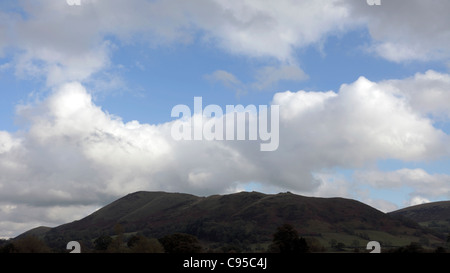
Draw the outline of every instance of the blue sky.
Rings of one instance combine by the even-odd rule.
[[[139,190],[158,190],[184,192],[201,195],[229,193],[244,190],[256,190],[269,193],[288,191],[310,196],[354,198],[384,211],[390,211],[418,203],[448,199],[450,194],[449,102],[450,96],[450,20],[447,15],[450,7],[446,0],[422,1],[382,1],[382,6],[369,6],[363,1],[350,0],[296,1],[192,1],[105,1],[81,0],[81,6],[69,6],[64,0],[2,1],[0,7],[0,237],[10,237],[38,225],[53,226],[80,218],[120,196]],[[203,105],[216,104],[225,109],[226,105],[280,105],[280,142],[277,151],[262,153],[252,141],[174,141],[169,131],[175,119],[169,114],[176,104],[185,104],[192,108],[195,96],[202,96]]]

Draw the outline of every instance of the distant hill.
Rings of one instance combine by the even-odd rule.
[[[439,233],[443,237],[447,237],[450,233],[450,201],[440,201],[417,205],[405,208],[389,213],[391,216],[398,217],[403,217],[419,223],[421,226],[426,227],[434,231]]]
[[[45,237],[46,233],[52,229],[51,227],[41,226],[34,228],[16,237],[17,238],[19,238],[29,236],[34,236],[39,238],[42,239]]]
[[[400,215],[411,219],[418,222],[440,221],[445,220],[445,221],[450,220],[450,201],[443,201],[439,202],[434,202],[417,205],[404,208],[390,213],[392,215]]]
[[[412,221],[405,221],[384,213],[356,200],[340,198],[321,198],[300,196],[291,193],[267,194],[256,192],[244,192],[226,195],[215,195],[207,197],[200,197],[188,194],[160,192],[136,192],[119,199],[80,220],[65,224],[46,231],[43,235],[48,245],[55,248],[64,249],[68,241],[76,240],[88,245],[95,239],[102,235],[115,235],[114,227],[119,224],[126,237],[138,233],[148,237],[161,238],[162,236],[179,232],[195,235],[205,245],[211,249],[229,244],[238,245],[246,251],[262,251],[271,241],[276,228],[285,223],[291,223],[302,237],[308,238],[327,249],[340,243],[341,248],[345,247],[349,249],[357,247],[364,248],[369,240],[379,241],[383,247],[405,246],[412,242],[425,242],[430,248],[440,245],[444,241]]]

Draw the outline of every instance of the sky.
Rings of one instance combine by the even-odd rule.
[[[10,238],[37,226],[54,226],[80,219],[118,198],[136,191],[158,191],[181,192],[204,196],[242,191],[258,191],[267,193],[290,192],[308,196],[353,198],[385,212],[421,203],[450,199],[450,2],[446,0],[381,0],[381,5],[369,5],[363,0],[304,0],[300,1],[236,0],[153,0],[80,0],[80,5],[69,5],[74,1],[56,0],[5,0],[0,2],[0,238]],[[183,117],[170,115],[173,108],[179,104],[194,108],[194,97],[201,97],[203,106],[217,105],[223,109],[228,105],[279,106],[279,145],[274,151],[261,151],[259,143],[264,140],[175,140],[171,130]],[[224,117],[209,116],[214,123]]]

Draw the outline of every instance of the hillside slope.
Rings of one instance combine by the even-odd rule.
[[[438,202],[434,202],[412,206],[388,213],[394,217],[402,217],[414,221],[418,223],[422,226],[430,229],[437,233],[442,238],[446,238],[450,233],[450,201],[442,201]]]
[[[418,222],[440,221],[445,220],[450,220],[450,201],[442,201],[438,202],[434,202],[412,206],[395,211],[388,213],[394,215],[400,215],[411,219]]]
[[[370,240],[376,240],[385,245],[400,246],[425,238],[430,246],[439,244],[443,241],[410,222],[406,223],[358,201],[341,198],[319,198],[302,196],[289,193],[269,194],[254,192],[244,192],[226,195],[215,195],[207,197],[200,197],[188,194],[160,192],[136,192],[119,199],[80,220],[53,228],[44,235],[46,240],[52,247],[64,247],[68,241],[76,240],[88,243],[103,234],[114,235],[114,227],[119,223],[125,234],[141,233],[149,237],[159,238],[165,235],[180,232],[192,234],[198,237],[201,241],[211,244],[235,244],[256,245],[270,242],[277,227],[287,222],[295,227],[301,236],[313,238],[327,247],[330,241],[337,241],[345,245],[364,245]]]

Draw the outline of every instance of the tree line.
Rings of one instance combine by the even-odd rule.
[[[115,235],[111,236],[106,234],[101,235],[94,240],[87,243],[84,241],[80,241],[82,252],[97,253],[199,253],[213,251],[204,246],[197,237],[191,234],[183,233],[176,233],[167,235],[157,239],[147,237],[142,234],[136,234],[129,236],[125,236],[119,224],[114,227]],[[308,252],[309,249],[305,239],[299,237],[297,232],[291,225],[284,225],[279,227],[273,236],[273,240],[266,250],[261,249],[260,252]],[[46,245],[45,241],[35,236],[30,235],[11,240],[4,240],[0,241],[0,253],[40,253],[63,252],[69,252],[69,250],[55,250]],[[240,243],[239,239],[229,243],[225,243],[213,252],[242,252],[246,250]]]
[[[217,252],[229,253],[230,252],[249,252],[237,242],[225,244],[220,247],[213,250],[203,245],[195,235],[184,233],[179,233],[169,234],[157,239],[148,237],[142,234],[136,234],[125,236],[119,224],[114,228],[115,234],[114,236],[104,234],[87,243],[81,240],[81,251],[85,253],[194,253]],[[280,253],[297,253],[320,252],[326,252],[327,249],[314,240],[302,238],[291,224],[285,224],[278,227],[273,234],[271,242],[267,245],[265,249],[261,249],[257,252]],[[0,253],[38,253],[69,252],[69,250],[55,250],[46,245],[43,240],[35,236],[26,236],[11,240],[0,240]],[[411,243],[410,245],[390,250],[390,252],[407,253],[414,253],[429,252],[422,247],[419,243]],[[334,240],[330,241],[331,251],[343,251],[346,246]],[[436,252],[446,252],[445,248],[441,247],[433,251]],[[358,244],[354,243],[353,246],[356,252],[359,251]]]

